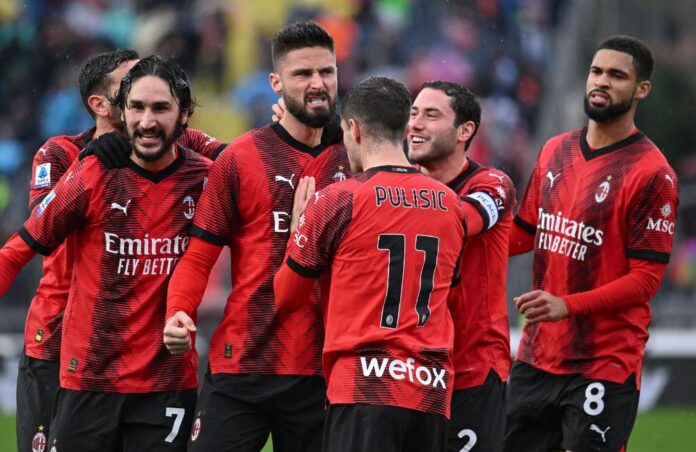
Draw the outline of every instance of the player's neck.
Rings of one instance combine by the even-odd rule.
[[[320,144],[323,130],[323,128],[312,128],[299,121],[298,119],[288,112],[287,112],[279,122],[282,127],[296,140],[312,148]]]
[[[176,145],[172,145],[169,151],[167,152],[160,158],[155,161],[147,161],[140,158],[136,156],[135,152],[131,152],[131,160],[135,162],[139,166],[144,169],[148,171],[156,172],[161,171],[165,169],[169,166],[176,160],[178,153]]]
[[[363,170],[367,170],[374,167],[385,166],[412,166],[403,151],[403,147],[400,143],[396,144],[381,142],[373,145],[366,146],[361,150],[362,166]]]
[[[107,133],[119,131],[112,124],[107,118],[97,117],[95,121],[95,131],[93,137],[94,139],[102,135]]]
[[[443,183],[447,184],[460,174],[463,168],[467,165],[468,161],[466,155],[466,151],[460,152],[456,151],[434,162],[430,162],[421,165],[421,171],[425,174]]]
[[[634,115],[628,113],[612,121],[598,122],[593,120],[589,120],[586,139],[589,146],[593,149],[598,149],[606,147],[618,142],[631,135],[635,129],[635,125],[633,121]]]

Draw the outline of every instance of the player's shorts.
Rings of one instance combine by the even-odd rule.
[[[503,450],[511,452],[527,451],[531,452],[561,449],[575,452],[598,451],[624,451],[636,418],[639,396],[634,375],[621,384],[600,380],[586,379],[579,375],[555,375],[537,369],[523,362],[515,361],[508,381],[506,431]]]
[[[76,391],[60,388],[55,413],[52,421],[51,430],[47,452],[142,452],[185,451],[187,439],[193,417],[196,400],[196,389],[135,394]]]
[[[426,413],[401,407],[355,403],[357,404],[337,404],[329,406],[324,432],[323,452],[361,452],[368,451],[391,452],[442,452],[446,451],[447,420],[443,415]]]
[[[451,407],[451,418],[448,424],[448,452],[473,451],[500,452],[502,448],[502,442],[505,426],[505,411],[506,385],[494,370],[491,370],[483,384],[474,387],[458,390],[454,389]]]
[[[274,452],[317,452],[321,450],[321,438],[325,415],[325,402],[326,386],[322,377],[284,375],[241,374],[212,374],[208,372],[204,380],[189,439],[189,451],[196,452],[222,451],[257,452],[262,449],[271,433]]]
[[[23,351],[20,357],[17,382],[17,393],[16,434],[18,451],[50,450],[45,446],[48,442],[50,422],[59,387],[59,363],[30,357]]]

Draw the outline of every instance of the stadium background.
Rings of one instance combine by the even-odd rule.
[[[275,96],[268,86],[270,38],[285,22],[313,18],[326,27],[336,40],[340,93],[368,75],[388,75],[403,81],[415,94],[422,81],[442,78],[465,84],[480,96],[483,106],[483,123],[469,156],[507,171],[521,191],[526,182],[540,145],[549,136],[586,123],[581,103],[587,69],[595,44],[609,34],[630,33],[647,41],[657,57],[652,94],[638,109],[637,125],[662,148],[680,177],[681,199],[675,248],[666,279],[652,305],[654,317],[648,349],[640,414],[631,443],[631,451],[692,451],[696,440],[696,243],[696,128],[692,125],[696,103],[696,30],[689,26],[696,15],[696,3],[690,0],[294,0],[266,0],[257,2],[237,0],[0,0],[0,238],[4,242],[21,224],[27,214],[27,194],[33,154],[48,136],[76,133],[92,125],[79,99],[77,76],[82,61],[91,55],[117,46],[135,48],[144,56],[154,53],[175,57],[187,72],[200,105],[190,123],[226,142],[251,128],[268,121]],[[16,369],[26,311],[40,274],[40,260],[35,258],[0,302],[0,452],[13,450]],[[227,257],[222,257],[214,270],[201,311],[201,335],[198,347],[205,363],[206,337],[217,322],[229,288]],[[529,288],[530,257],[511,259],[508,290],[510,297]],[[519,318],[511,309],[511,325],[519,325]]]

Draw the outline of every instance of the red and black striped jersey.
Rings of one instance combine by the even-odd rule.
[[[517,225],[535,235],[534,250],[533,287],[560,296],[588,291],[606,284],[628,273],[629,258],[667,262],[671,253],[678,202],[678,187],[675,173],[655,144],[639,131],[608,147],[592,150],[586,140],[586,129],[578,129],[553,137],[542,148],[515,220]],[[517,358],[547,372],[558,374],[581,374],[587,378],[623,383],[634,372],[639,381],[645,344],[648,337],[647,329],[651,317],[649,304],[645,301],[626,308],[587,315],[577,315],[558,322],[546,322],[525,326]]]
[[[510,339],[506,295],[506,281],[508,258],[508,242],[516,199],[516,193],[513,183],[505,173],[495,168],[482,166],[470,159],[466,168],[447,185],[466,201],[476,206],[484,220],[484,230],[479,234],[467,237],[466,256],[461,266],[462,282],[458,287],[453,289],[451,308],[455,329],[454,362],[455,374],[455,390],[482,385],[490,371],[494,370],[503,381],[507,380],[511,363]]]
[[[326,336],[323,353],[323,364],[328,387],[328,398],[331,404],[362,403],[396,406],[449,416],[449,406],[453,385],[451,354],[454,334],[447,298],[450,288],[456,281],[464,239],[463,212],[457,195],[444,185],[422,174],[414,167],[384,166],[370,169],[350,179],[316,192],[299,222],[299,228],[289,245],[287,266],[304,276],[319,277],[325,269],[330,269],[330,291],[325,316]]]
[[[229,295],[223,317],[211,340],[209,357],[212,373],[261,373],[271,375],[321,375],[321,349],[324,335],[319,304],[308,304],[306,308],[287,316],[277,312],[273,287],[273,277],[282,263],[288,241],[290,221],[296,185],[301,176],[314,176],[318,189],[349,176],[349,166],[338,123],[325,128],[321,143],[317,147],[311,148],[293,139],[283,127],[276,123],[252,130],[233,141],[215,161],[194,220],[192,234],[216,245],[230,247],[232,290]],[[320,290],[316,287],[312,295],[318,300]]]
[[[132,393],[186,389],[196,387],[197,354],[193,351],[181,356],[170,356],[162,341],[166,303],[166,289],[172,270],[189,242],[189,231],[210,161],[180,146],[177,159],[163,171],[149,172],[133,163],[127,168],[105,169],[95,156],[75,161],[61,180],[34,210],[19,234],[37,252],[46,255],[61,245],[67,236],[74,235],[73,269],[68,300],[63,319],[63,331],[60,357],[61,387],[74,390]]]
[[[61,329],[63,314],[68,297],[72,272],[72,246],[68,244],[74,239],[70,235],[64,244],[56,248],[52,254],[43,258],[43,274],[30,305],[26,319],[24,341],[26,354],[34,358],[58,362],[60,347]],[[56,185],[66,171],[77,157],[80,151],[91,139],[94,133],[94,128],[73,136],[59,136],[51,138],[44,143],[35,154],[32,165],[32,175],[29,194],[29,210],[33,209]]]
[[[73,240],[70,235],[63,245],[58,246],[51,254],[43,258],[43,274],[29,308],[25,329],[24,343],[27,355],[35,358],[58,362],[60,346],[61,323],[69,292],[72,273]],[[95,129],[93,128],[74,136],[56,136],[44,143],[34,156],[29,196],[29,209],[32,210],[49,193],[94,135]],[[187,128],[178,140],[179,144],[209,158],[214,158],[224,148],[225,144],[196,129]]]

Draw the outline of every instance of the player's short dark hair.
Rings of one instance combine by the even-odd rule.
[[[126,100],[133,83],[139,79],[148,76],[155,76],[167,82],[170,88],[170,91],[175,98],[182,112],[187,111],[189,116],[193,115],[196,104],[195,100],[192,96],[187,77],[183,69],[172,58],[164,58],[156,55],[152,55],[142,59],[135,65],[130,70],[124,77],[121,82],[120,89],[117,97],[113,103],[118,106],[124,111],[126,106]]]
[[[595,52],[604,49],[613,50],[629,54],[633,57],[633,64],[636,70],[637,78],[640,81],[649,80],[653,71],[654,61],[652,52],[646,44],[637,38],[625,35],[619,35],[610,37],[600,43]]]
[[[96,116],[88,104],[88,98],[92,95],[103,95],[111,99],[113,93],[107,92],[110,81],[108,75],[124,62],[138,59],[139,55],[137,51],[129,48],[120,48],[113,51],[99,54],[91,57],[85,61],[80,70],[78,81],[81,99],[87,110],[94,119]]]
[[[467,121],[471,121],[475,123],[475,128],[474,132],[465,144],[465,149],[468,149],[471,142],[478,131],[481,119],[481,105],[477,98],[470,90],[463,86],[453,82],[436,80],[426,82],[421,86],[421,90],[428,88],[438,90],[447,95],[450,99],[450,106],[455,113],[455,117],[454,126],[456,127]]]
[[[310,47],[322,47],[334,52],[334,42],[332,37],[327,33],[325,29],[313,21],[307,21],[303,22],[296,22],[288,25],[281,29],[272,39],[271,50],[273,69],[277,72],[278,65],[281,59],[289,52],[295,50]]]
[[[385,77],[370,77],[351,88],[343,99],[342,110],[342,120],[356,119],[369,135],[376,139],[400,143],[403,139],[404,133],[410,117],[411,97],[407,88],[401,83],[393,79]]]

